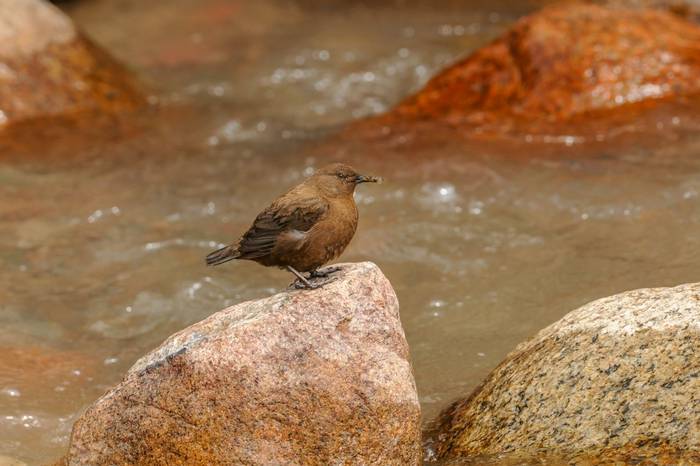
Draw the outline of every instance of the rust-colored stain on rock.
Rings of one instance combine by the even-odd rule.
[[[230,307],[170,337],[158,348],[142,358],[130,369],[123,381],[92,405],[74,425],[66,464],[208,465],[213,464],[303,464],[314,465],[345,464],[420,465],[420,409],[412,373],[408,348],[399,319],[398,302],[390,283],[373,263],[344,264],[335,281],[313,291],[292,291]]]
[[[87,112],[118,112],[144,104],[144,99],[131,77],[120,65],[76,30],[68,18],[55,7],[40,0],[7,0],[0,7],[4,20],[0,26],[0,37],[3,41],[0,51],[0,125],[38,118],[75,115]]]
[[[700,27],[672,12],[646,8],[631,9],[590,4],[554,4],[521,19],[503,36],[438,74],[421,90],[386,114],[363,122],[357,128],[388,128],[425,122],[439,123],[469,132],[501,134],[511,132],[547,132],[566,122],[575,123],[598,117],[608,112],[665,100],[679,99],[700,94]]]

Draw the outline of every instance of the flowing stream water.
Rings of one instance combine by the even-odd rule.
[[[106,130],[77,139],[39,131],[31,148],[4,148],[16,156],[0,160],[0,421],[0,453],[35,465],[58,458],[65,450],[76,415],[118,381],[133,362],[172,333],[231,304],[284,290],[292,276],[245,261],[214,269],[204,267],[203,257],[219,243],[234,240],[270,200],[326,162],[346,158],[360,170],[387,178],[385,185],[362,185],[356,194],[361,217],[358,232],[342,261],[376,261],[395,287],[409,344],[426,427],[451,400],[468,394],[514,346],[581,304],[623,290],[698,281],[700,246],[700,139],[691,132],[677,132],[654,145],[654,135],[582,152],[577,140],[554,138],[549,146],[450,143],[399,148],[363,147],[362,143],[334,145],[322,143],[351,120],[385,111],[442,67],[492,39],[533,6],[526,2],[446,2],[438,9],[430,2],[360,2],[177,0],[157,3],[132,0],[94,0],[61,4],[87,34],[133,70],[150,90],[153,107],[138,116],[138,131]],[[685,117],[667,109],[657,117],[666,126],[681,126]]]

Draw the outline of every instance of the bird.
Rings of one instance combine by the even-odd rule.
[[[250,227],[238,241],[209,253],[206,257],[206,265],[215,266],[234,260],[252,260],[264,266],[275,266],[287,270],[297,277],[292,286],[302,289],[316,289],[331,280],[318,283],[317,278],[325,278],[339,269],[331,267],[321,270],[322,266],[340,256],[352,239],[356,231],[358,222],[358,211],[354,198],[355,187],[362,183],[383,181],[380,177],[361,175],[353,168],[343,163],[333,163],[317,170],[314,174],[276,199],[257,216]]]

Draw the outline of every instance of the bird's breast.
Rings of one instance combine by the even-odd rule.
[[[345,248],[354,236],[357,227],[358,219],[358,213],[354,202],[351,198],[350,201],[337,202],[335,205],[331,204],[330,212],[328,217],[325,221],[326,225],[324,229],[328,234],[324,236],[324,242],[331,260],[337,257]]]
[[[331,202],[328,214],[316,224],[305,234],[303,251],[304,261],[303,269],[312,270],[340,256],[353,237],[357,228],[358,218],[357,209],[351,199],[351,203],[343,202]]]

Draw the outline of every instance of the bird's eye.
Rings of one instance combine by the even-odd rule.
[[[343,174],[337,174],[338,177],[342,179],[348,178],[347,177],[347,175]]]

